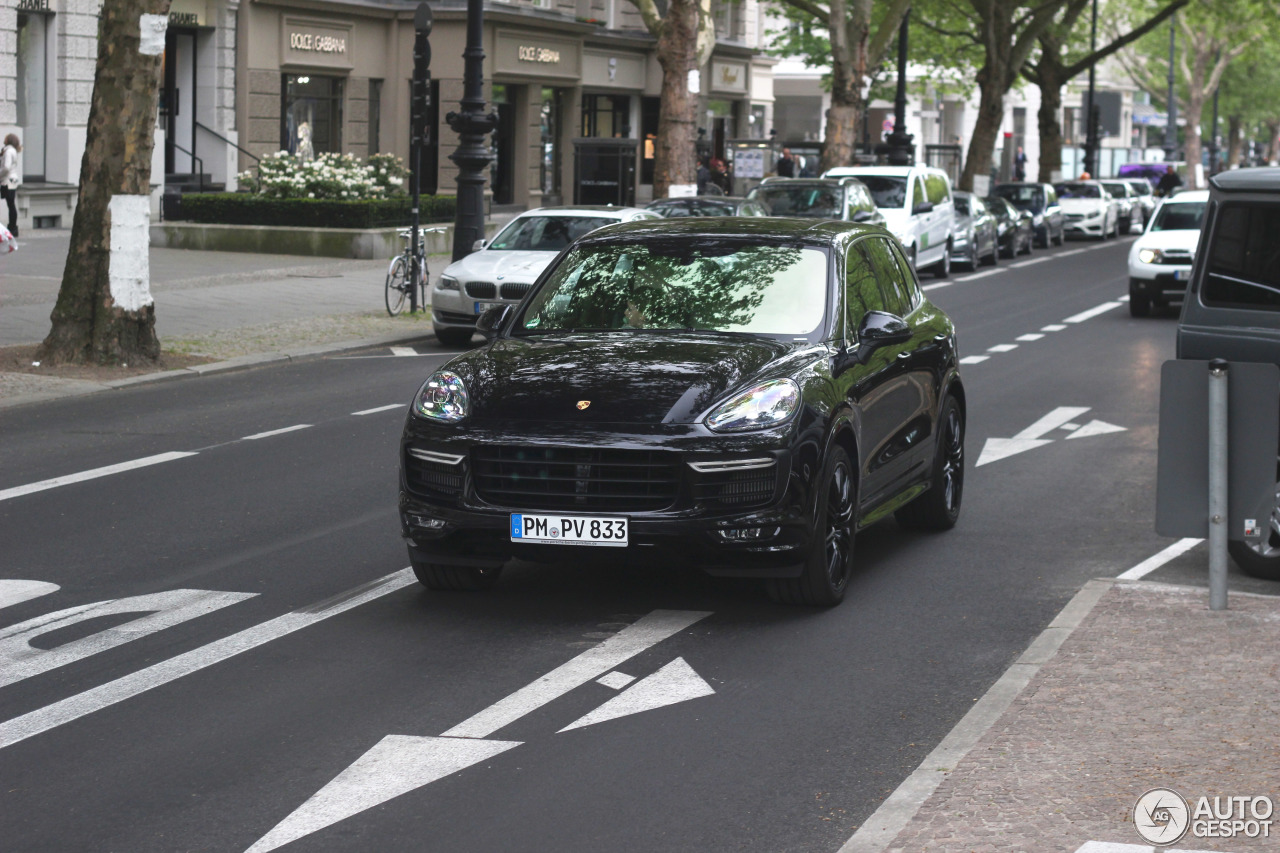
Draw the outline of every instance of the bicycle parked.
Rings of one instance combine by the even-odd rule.
[[[385,283],[385,302],[389,315],[395,316],[401,312],[409,300],[412,286],[409,282],[412,266],[412,228],[404,228],[397,231],[404,242],[403,251],[391,261]],[[445,226],[419,228],[419,248],[418,259],[420,274],[418,308],[424,310],[427,303],[427,288],[429,281],[429,273],[425,249],[425,235],[432,233],[443,233],[448,230]]]

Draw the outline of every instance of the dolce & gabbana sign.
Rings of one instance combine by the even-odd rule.
[[[496,33],[493,60],[493,70],[497,73],[533,76],[543,78],[580,79],[582,66],[582,45],[579,41],[548,33],[500,30]]]
[[[282,21],[282,64],[331,67],[349,70],[353,64],[351,54],[354,46],[352,38],[353,23],[325,21],[286,17]]]

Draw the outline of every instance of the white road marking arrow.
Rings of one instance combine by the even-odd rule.
[[[982,466],[1050,443],[1054,440],[1042,437],[1056,429],[1062,428],[1075,430],[1067,438],[1087,437],[1123,431],[1127,428],[1095,420],[1079,428],[1070,422],[1089,411],[1089,407],[1058,407],[1011,438],[989,438],[985,443],[975,467]]]
[[[703,679],[681,658],[677,658],[656,672],[640,681],[573,723],[559,731],[562,732],[713,694],[715,690]]]
[[[657,611],[652,613],[437,737],[387,736],[253,845],[246,853],[265,853],[368,809],[516,747],[522,742],[485,740],[489,735],[586,683],[606,675],[618,665],[710,615],[707,611]],[[658,696],[684,692],[692,699],[695,688],[689,676],[702,681],[680,658],[603,705],[595,714],[649,682],[654,682],[638,695],[653,708],[682,699],[654,702]]]

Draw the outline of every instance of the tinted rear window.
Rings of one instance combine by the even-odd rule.
[[[1215,221],[1202,300],[1208,305],[1280,311],[1280,205],[1227,203],[1223,205]]]
[[[1008,200],[1020,209],[1036,212],[1042,212],[1045,206],[1044,193],[1040,187],[1036,186],[1000,185],[995,188],[995,194]]]

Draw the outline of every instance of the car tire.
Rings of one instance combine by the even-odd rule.
[[[934,267],[934,276],[939,279],[944,279],[949,277],[951,273],[951,261],[952,245],[949,240],[945,247],[943,258]]]
[[[1020,243],[1016,233],[1010,239],[1007,249],[1003,248],[999,249],[999,253],[1006,259],[1014,259],[1020,251]]]
[[[1129,302],[1129,310],[1131,317],[1138,318],[1148,317],[1151,312],[1151,301],[1149,297],[1145,295],[1138,295],[1131,292]]]
[[[1035,244],[1034,234],[1029,234],[1023,244],[1023,247],[1020,253],[1028,255],[1032,254]]]
[[[811,545],[803,570],[799,577],[772,579],[768,582],[768,593],[773,600],[781,604],[827,607],[839,604],[843,599],[853,569],[853,553],[856,529],[857,486],[855,468],[843,447],[835,446],[830,455]]]
[[[433,591],[477,591],[489,588],[497,581],[502,572],[503,565],[486,568],[447,565],[435,563],[422,562],[411,557],[411,565],[415,576],[421,584]]]
[[[1272,507],[1270,518],[1265,520],[1267,537],[1257,545],[1241,541],[1228,541],[1228,550],[1231,557],[1241,570],[1252,577],[1273,581],[1280,581],[1280,481],[1276,487],[1276,499]]]
[[[1065,245],[1065,225],[1059,229],[1058,236],[1056,241],[1056,245],[1061,247]]]
[[[473,330],[462,328],[435,328],[434,332],[441,345],[451,347],[463,347],[469,344],[474,334]]]
[[[895,517],[900,524],[910,528],[941,531],[953,528],[958,521],[963,493],[964,471],[964,441],[965,417],[957,399],[949,395],[945,400],[939,422],[940,433],[929,488],[923,495],[895,512]]]
[[[987,263],[991,266],[996,266],[999,264],[1000,256],[1000,251],[998,241],[993,240],[991,253]]]
[[[981,260],[978,251],[977,243],[975,238],[970,251],[970,255],[968,260],[967,265],[970,270],[977,270]]]
[[[1131,233],[1132,224],[1132,217],[1128,217],[1120,220],[1119,229],[1119,233],[1126,235]]]

